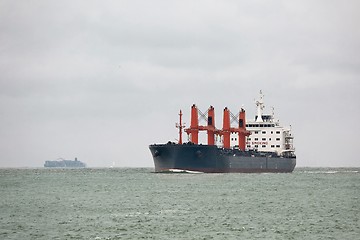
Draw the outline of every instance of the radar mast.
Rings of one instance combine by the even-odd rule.
[[[260,98],[255,102],[257,107],[257,117],[256,122],[263,122],[262,113],[262,111],[265,107],[263,99],[264,96],[261,89],[260,91]]]

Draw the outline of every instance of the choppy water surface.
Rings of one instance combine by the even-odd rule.
[[[360,169],[297,169],[291,174],[154,174],[152,169],[0,169],[0,239],[179,239],[360,239]]]

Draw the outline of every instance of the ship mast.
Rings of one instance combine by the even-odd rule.
[[[262,115],[262,111],[265,107],[263,99],[264,95],[262,94],[262,90],[260,90],[260,99],[255,102],[257,107],[257,117],[256,122],[263,122]]]
[[[180,109],[179,116],[179,123],[176,123],[176,128],[179,128],[179,137],[178,144],[182,144],[182,131],[185,126],[184,124],[183,126],[182,119],[182,115],[183,115],[181,110]]]

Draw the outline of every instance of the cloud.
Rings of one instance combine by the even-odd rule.
[[[359,72],[360,32],[356,25],[359,20],[359,3],[355,1],[340,2],[336,1],[220,1],[134,1],[38,1],[34,2],[0,1],[0,152],[1,166],[39,166],[48,158],[80,154],[87,158],[90,166],[106,166],[120,158],[123,166],[153,166],[146,146],[153,142],[163,142],[176,137],[176,129],[172,129],[180,108],[184,110],[184,118],[188,117],[187,111],[194,102],[204,111],[210,105],[215,106],[218,116],[225,105],[235,111],[244,103],[250,118],[256,112],[252,102],[261,88],[265,92],[268,110],[271,105],[275,106],[276,113],[285,123],[292,124],[295,132],[300,165],[358,165],[355,152],[350,152],[344,162],[337,162],[340,154],[319,154],[339,146],[346,148],[345,143],[326,140],[334,137],[330,130],[333,121],[331,116],[337,108],[339,116],[346,116],[355,129],[349,132],[335,131],[338,136],[356,143],[356,137],[360,132],[355,121],[359,116]],[[313,143],[309,138],[325,142],[313,150]],[[136,143],[140,150],[135,153],[131,150]],[[109,162],[102,162],[101,155]],[[317,158],[314,164],[310,159]]]

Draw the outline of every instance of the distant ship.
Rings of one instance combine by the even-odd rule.
[[[60,159],[52,161],[45,161],[44,167],[51,168],[85,168],[86,166],[86,164],[80,161],[75,158],[75,160],[67,160],[60,158]]]
[[[268,115],[263,115],[264,104],[262,92],[260,90],[260,97],[255,103],[257,107],[257,114],[254,120],[246,121],[245,116],[245,111],[242,107],[238,114],[231,113],[229,109],[225,108],[223,114],[223,128],[218,130],[215,126],[215,111],[211,105],[206,113],[202,113],[195,104],[191,108],[191,122],[190,127],[186,129],[182,122],[182,111],[179,112],[180,120],[176,127],[179,128],[179,139],[178,143],[170,142],[166,144],[153,144],[148,147],[152,154],[155,167],[155,172],[169,172],[190,171],[212,173],[221,173],[244,172],[248,173],[267,172],[287,173],[293,171],[296,165],[296,160],[295,149],[293,146],[293,136],[291,132],[291,127],[284,127],[280,125],[279,121],[274,119],[274,114]],[[198,135],[199,131],[207,131],[207,136],[208,144],[199,144]],[[188,135],[190,141],[186,143],[182,143],[182,132],[183,128]],[[199,125],[199,119],[204,119],[207,125]],[[221,145],[215,144],[219,138]],[[234,121],[237,126],[230,126]]]

